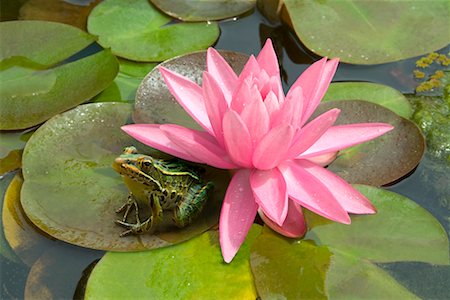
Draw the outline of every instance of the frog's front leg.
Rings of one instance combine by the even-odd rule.
[[[117,208],[116,213],[120,213],[125,210],[125,212],[123,216],[121,221],[124,222],[126,222],[128,217],[128,215],[132,207],[134,206],[136,216],[138,216],[139,211],[137,202],[132,193],[130,192],[128,196],[128,200],[118,209]]]
[[[132,234],[142,234],[151,231],[154,227],[154,226],[162,221],[162,215],[163,211],[160,202],[161,193],[159,191],[155,191],[149,194],[150,205],[152,213],[148,219],[141,223],[138,213],[136,213],[136,223],[134,224],[123,221],[117,220],[116,223],[128,229],[120,234],[121,237],[126,236]],[[138,211],[136,205],[136,212]]]
[[[213,182],[208,182],[206,185],[196,184],[190,187],[189,191],[185,197],[178,203],[173,212],[173,221],[177,227],[182,228],[192,223],[201,212],[207,202],[208,194],[213,190],[214,186]]]

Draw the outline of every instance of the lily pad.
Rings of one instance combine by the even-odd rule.
[[[113,82],[102,92],[93,99],[93,102],[112,102],[116,101],[125,102],[134,102],[137,90],[143,79],[157,64],[155,63],[139,63],[123,59],[119,59],[119,72]]]
[[[22,174],[16,174],[8,187],[5,195],[2,213],[2,221],[5,238],[16,255],[26,264],[30,267],[38,259],[45,249],[53,245],[54,243],[51,238],[36,228],[26,216],[21,206],[20,199],[20,194],[23,182]]]
[[[155,0],[150,1],[163,12],[175,18],[185,21],[202,21],[226,19],[240,15],[254,8],[257,0],[218,0],[214,1],[194,0],[177,0],[173,1]]]
[[[130,137],[121,131],[120,127],[128,122],[131,114],[131,105],[116,103],[95,103],[80,106],[63,114],[55,116],[38,129],[28,142],[24,152],[23,161],[24,183],[21,196],[22,205],[28,217],[41,229],[56,238],[80,246],[97,249],[120,251],[135,251],[165,246],[186,240],[205,231],[217,222],[221,202],[226,189],[228,173],[208,170],[205,176],[207,180],[213,180],[216,184],[215,192],[197,221],[183,229],[172,229],[173,233],[161,233],[161,236],[147,234],[136,236],[118,237],[124,229],[113,222],[120,217],[114,212],[127,200],[128,192],[120,176],[110,166],[125,146],[136,145],[141,152],[156,155],[155,151],[137,143]],[[168,241],[163,240],[165,234],[169,234]]]
[[[26,299],[74,299],[74,296],[80,276],[85,268],[94,261],[99,259],[103,256],[103,252],[74,247],[66,244],[49,249],[34,263],[30,270],[26,283],[24,295]]]
[[[368,198],[377,209],[377,213],[372,215],[360,215],[352,216],[352,222],[351,226],[327,221],[318,215],[307,213],[307,222],[311,229],[304,239],[313,239],[320,245],[328,246],[331,250],[335,249],[347,253],[378,263],[405,261],[416,261],[437,264],[449,265],[449,241],[444,228],[429,212],[408,198],[393,192],[378,188],[362,185],[354,185],[360,192]]]
[[[250,258],[251,266],[255,279],[255,283],[259,296],[263,299],[327,299],[327,294],[325,286],[325,281],[329,266],[332,254],[327,247],[319,247],[309,241],[301,241],[285,238],[264,227],[263,232],[255,241],[252,246]]]
[[[22,5],[19,12],[19,19],[24,20],[41,20],[57,22],[72,25],[81,29],[85,30],[86,26],[87,18],[90,12],[101,0],[88,1],[87,5],[75,5],[66,1],[42,0],[29,0]]]
[[[263,299],[277,297],[291,299],[306,298],[359,299],[363,298],[374,299],[416,299],[417,297],[400,284],[386,272],[374,263],[381,263],[405,261],[417,261],[435,264],[449,265],[448,238],[442,226],[431,214],[411,200],[398,194],[381,189],[362,185],[356,185],[357,189],[370,199],[378,210],[378,214],[365,216],[352,216],[352,225],[338,224],[306,211],[307,222],[311,228],[302,241],[284,238],[267,228],[263,228],[263,232],[254,242],[251,252],[251,264],[258,292]]]
[[[26,62],[48,67],[62,61],[83,49],[95,41],[95,37],[77,28],[65,24],[42,21],[11,21],[0,23],[0,40],[2,46],[0,52],[0,66],[4,69],[5,65],[10,66],[19,58]]]
[[[260,226],[253,225],[245,241],[237,255],[230,264],[224,263],[220,250],[218,235],[218,231],[209,231],[198,237],[187,242],[171,247],[144,252],[134,253],[107,253],[98,263],[91,274],[86,289],[85,299],[141,299],[145,298],[166,299],[205,299],[209,298],[238,299],[253,299],[257,297],[248,259],[251,244],[260,231]]]
[[[5,258],[11,261],[16,263],[20,262],[20,258],[14,253],[5,237],[3,226],[4,228],[3,221],[0,225],[0,254]],[[6,191],[8,187],[15,175],[12,173],[10,173],[5,175],[0,178],[0,199],[3,207],[5,206],[4,202],[4,198]],[[0,212],[0,216],[3,220],[3,208]]]
[[[104,89],[114,78],[118,70],[118,62],[108,49],[87,57],[52,69],[36,71],[32,69],[14,66],[0,72],[0,76],[2,80],[0,103],[2,107],[0,111],[0,129],[4,130],[21,129],[33,126],[43,122],[56,114],[71,108],[88,100]]]
[[[172,19],[158,11],[146,0],[105,0],[93,9],[88,19],[88,31],[93,34],[99,36],[99,43],[104,47],[110,47],[115,55],[125,58],[138,61],[162,61],[178,55],[198,50],[205,49],[213,44],[220,34],[218,24],[209,22],[193,23],[171,23]]]
[[[395,89],[385,85],[366,82],[339,82],[330,84],[330,85],[322,101],[353,100],[362,100],[374,103],[380,105],[389,109],[396,113],[400,116],[406,118],[410,118],[412,114],[412,108],[409,102],[404,95]]]
[[[389,1],[377,2],[362,0],[321,1],[307,0],[284,0],[288,15],[287,23],[292,25],[303,44],[313,52],[321,56],[340,57],[343,62],[358,64],[377,64],[395,61],[425,54],[445,47],[449,42],[448,5],[447,1]]]
[[[419,128],[412,122],[399,116],[390,110],[378,105],[364,101],[352,100],[347,101],[328,101],[321,104],[315,114],[316,115],[333,108],[337,108],[341,109],[341,113],[335,125],[356,123],[377,122],[389,123],[394,126],[393,130],[371,141],[340,151],[337,158],[327,168],[351,183],[358,183],[379,186],[390,183],[404,176],[413,170],[419,163],[423,155],[425,148],[425,140]]]
[[[22,155],[22,151],[26,143],[26,142],[34,131],[34,129],[29,129],[22,131],[0,131],[0,176],[8,172],[16,170],[21,168]]]
[[[160,73],[158,68],[154,68],[143,80],[137,92],[133,117],[134,123],[172,123],[191,128],[198,129],[202,129],[185,111],[177,102],[170,92]],[[201,85],[203,72],[206,68],[206,51],[200,51],[171,59],[160,64],[162,66],[180,74]],[[219,51],[220,53],[230,65],[237,74],[241,72],[248,59],[248,55],[236,52],[228,51]]]

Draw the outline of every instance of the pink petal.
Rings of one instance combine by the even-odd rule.
[[[171,141],[160,128],[161,125],[157,124],[132,124],[130,125],[126,125],[121,127],[123,131],[142,143],[159,150],[167,153],[174,156],[190,161],[200,163],[205,163],[203,159],[199,159],[192,156],[181,147]]]
[[[254,169],[250,176],[250,184],[256,201],[268,217],[280,226],[282,226],[286,218],[288,207],[288,200],[285,180],[284,179],[281,173],[276,167],[272,169],[263,171]]]
[[[276,113],[277,113],[280,108],[280,104],[277,97],[276,96],[273,92],[269,92],[269,93],[264,100],[264,103],[271,119],[274,118],[275,114]]]
[[[275,231],[287,237],[294,238],[298,238],[303,236],[306,232],[307,228],[305,220],[302,211],[301,206],[293,201],[289,199],[288,204],[289,207],[285,221],[281,227],[267,217],[261,209],[258,210],[258,212],[265,224]]]
[[[298,160],[297,165],[303,168],[307,172],[322,182],[333,195],[343,208],[348,212],[358,214],[372,214],[377,212],[368,199],[344,180],[332,172],[309,161],[305,160]]]
[[[228,187],[221,210],[219,226],[219,238],[222,252],[225,262],[229,263],[234,257],[244,240],[249,230],[252,225],[257,212],[257,208],[250,185],[249,180],[250,171],[247,169],[241,169],[234,175]]]
[[[243,109],[246,105],[247,103],[252,101],[252,99],[256,98],[261,97],[257,87],[256,85],[253,85],[251,78],[248,78],[248,79],[241,82],[239,84],[233,95],[232,101],[230,106],[232,110],[236,111],[237,113],[241,113]]]
[[[285,159],[288,149],[289,149],[294,132],[292,126],[285,124],[280,125],[280,126],[273,128],[264,136],[256,147],[253,156],[253,165],[257,168],[261,170],[267,170],[276,167],[279,163]]]
[[[302,119],[305,123],[317,107],[326,91],[336,70],[338,63],[338,59],[331,60],[327,62],[327,58],[323,58],[310,66],[303,72],[292,86],[288,94],[294,89],[300,85],[303,89],[303,93],[306,100],[303,109]]]
[[[279,100],[280,103],[283,103],[285,97],[284,94],[281,81],[279,75],[275,76],[272,76],[269,80],[270,90],[273,91]]]
[[[256,145],[260,140],[269,130],[270,121],[270,117],[264,104],[258,92],[253,100],[246,105],[241,113],[241,117],[244,122],[249,130],[253,145]]]
[[[359,123],[355,124],[341,125],[330,127],[311,147],[297,157],[300,158],[307,158],[341,150],[361,143],[375,138],[393,129],[393,125],[382,123]]]
[[[288,158],[294,158],[301,153],[302,153],[309,148],[331,127],[335,122],[339,115],[340,111],[339,109],[332,109],[322,114],[310,122],[297,133],[295,137],[292,145],[288,152]]]
[[[249,132],[246,125],[238,114],[232,110],[228,110],[225,114],[223,120],[223,128],[224,142],[228,153],[231,158],[237,165],[245,167],[252,167],[252,157],[253,149],[252,140]]]
[[[281,108],[273,117],[271,123],[273,127],[277,126],[283,123],[292,125],[294,129],[297,129],[299,126],[301,118],[303,105],[303,98],[302,91],[301,87],[297,87],[285,100]]]
[[[229,105],[231,101],[232,95],[237,85],[238,77],[230,66],[226,61],[214,48],[210,47],[207,52],[207,70],[216,81],[220,83],[220,87],[225,98]]]
[[[159,127],[164,133],[174,144],[183,149],[193,157],[211,166],[224,169],[232,169],[237,167],[230,161],[225,151],[220,147],[212,136],[205,132],[195,130],[171,124],[164,124]]]
[[[257,61],[253,55],[251,55],[240,74],[238,79],[239,81],[240,82],[244,80],[249,76],[251,75],[256,76],[260,73],[260,69],[261,70]]]
[[[311,157],[305,158],[305,159],[318,165],[323,167],[328,165],[333,161],[336,159],[338,152],[331,152],[329,153]]]
[[[203,128],[208,132],[212,134],[213,133],[203,99],[203,91],[198,85],[185,77],[163,67],[158,67],[171,93],[188,114]]]
[[[217,141],[218,141],[219,145],[224,146],[223,132],[222,127],[222,119],[225,112],[228,106],[226,101],[223,95],[217,82],[208,72],[203,72],[203,96],[207,113],[208,113],[209,119]]]
[[[331,220],[347,224],[349,224],[351,220],[348,214],[324,184],[314,176],[313,176],[300,165],[294,162],[290,162],[282,165],[279,168],[282,173],[287,185],[288,194],[291,199],[310,210]]]
[[[272,41],[268,38],[264,46],[257,57],[257,61],[260,67],[266,71],[269,76],[279,75],[279,68],[277,56],[273,47]]]

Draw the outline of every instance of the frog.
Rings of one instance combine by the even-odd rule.
[[[163,222],[163,214],[167,212],[172,215],[172,221],[176,227],[181,228],[188,226],[199,216],[206,204],[215,184],[211,181],[205,182],[200,175],[205,172],[204,168],[191,165],[177,158],[169,159],[162,159],[139,153],[135,146],[130,146],[125,148],[121,155],[114,160],[113,169],[120,174],[129,190],[128,199],[121,207],[117,209],[116,213],[123,213],[123,217],[115,221],[118,225],[123,226],[126,230],[121,233],[121,237],[153,232],[157,226]],[[149,217],[141,222],[140,210],[143,203],[149,211]],[[129,221],[130,214],[134,210],[135,222]]]

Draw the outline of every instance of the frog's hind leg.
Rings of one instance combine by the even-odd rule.
[[[202,211],[206,203],[207,203],[208,195],[213,188],[214,188],[214,184],[212,182],[208,182],[208,183],[204,185],[198,184],[191,186],[187,194],[182,201],[179,202],[175,208],[173,214],[173,221],[177,227],[182,228],[192,223],[198,216]]]
[[[116,224],[120,225],[128,229],[119,235],[122,237],[132,234],[141,234],[149,232],[154,229],[154,226],[158,223],[162,221],[162,213],[163,211],[159,201],[160,193],[158,192],[154,192],[150,194],[150,205],[152,210],[152,214],[148,219],[143,222],[142,223],[140,219],[138,214],[137,203],[136,206],[136,223],[132,224],[125,221],[116,220]]]

